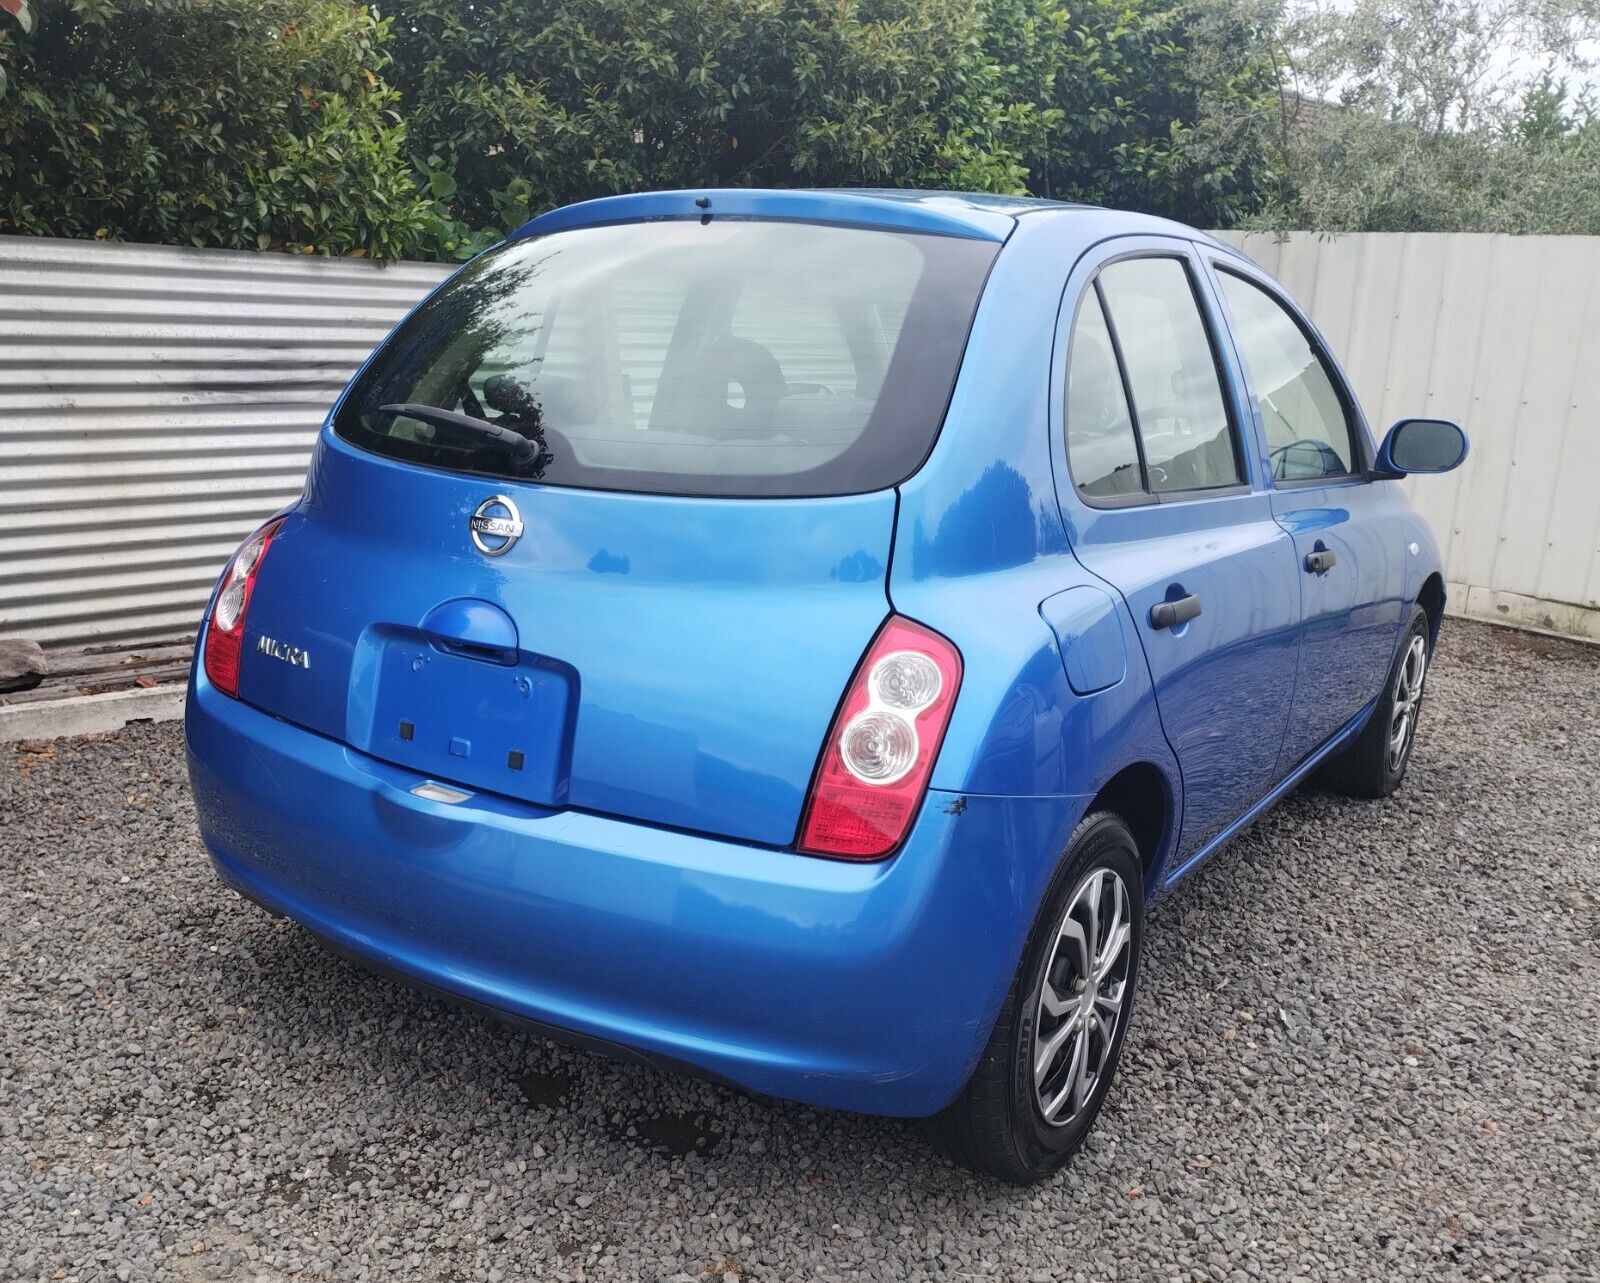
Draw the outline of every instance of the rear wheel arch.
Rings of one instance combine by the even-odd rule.
[[[1151,889],[1152,877],[1163,862],[1176,830],[1176,793],[1165,772],[1152,761],[1137,761],[1121,768],[1099,790],[1085,812],[1109,811],[1124,821],[1134,838],[1138,849],[1147,895]]]
[[[1078,821],[1055,868],[987,1042],[964,1089],[944,1110],[922,1122],[926,1135],[944,1155],[973,1170],[1014,1184],[1032,1184],[1059,1170],[1084,1141],[1115,1073],[1135,998],[1145,898],[1134,884],[1139,875],[1136,840],[1123,819],[1111,811],[1091,809]],[[1046,1016],[1062,1016],[1061,1005],[1091,1004],[1102,1040],[1087,1098],[1080,1093],[1071,1116],[1058,1120],[1041,1098],[1040,1066],[1065,1065],[1058,1056],[1051,1063],[1039,1060],[1038,1028]],[[1114,990],[1100,990],[1102,972],[1095,966],[1093,987],[1084,995],[1088,974],[1079,969],[1078,983],[1052,991],[1050,978],[1064,922],[1091,877],[1115,873],[1117,917],[1127,908],[1126,934],[1116,947],[1096,930],[1100,914],[1075,935],[1090,960],[1105,943],[1108,958],[1121,955],[1125,969]],[[1109,999],[1115,1021],[1114,1032],[1105,1032],[1101,992]],[[1092,1047],[1092,1029],[1079,1023],[1077,1041],[1087,1054]],[[1051,1046],[1059,1047],[1058,1035],[1071,1037],[1070,1023],[1050,1031]],[[1067,1068],[1068,1076],[1080,1075],[1081,1069]]]

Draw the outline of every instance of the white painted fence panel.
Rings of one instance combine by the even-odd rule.
[[[315,432],[338,390],[368,351],[447,269],[426,263],[379,267],[347,260],[0,237],[0,635],[25,635],[52,646],[145,641],[190,633],[225,556],[255,523],[296,495]],[[1600,637],[1600,238],[1437,235],[1270,236],[1227,233],[1306,305],[1349,371],[1376,431],[1406,413],[1459,418],[1473,438],[1473,456],[1459,473],[1407,483],[1440,538],[1456,611]]]

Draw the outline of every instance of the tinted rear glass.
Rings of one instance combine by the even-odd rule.
[[[478,258],[406,320],[358,378],[334,422],[337,433],[356,444],[395,458],[456,471],[584,487],[674,493],[785,496],[853,493],[889,486],[912,474],[926,456],[942,421],[983,281],[998,248],[993,242],[799,223],[716,220],[633,224],[568,231],[502,246]],[[467,426],[428,422],[379,407],[404,403],[441,409],[508,429],[538,447],[520,462]]]

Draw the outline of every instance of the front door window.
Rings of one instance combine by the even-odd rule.
[[[1277,300],[1251,281],[1224,269],[1217,276],[1232,319],[1232,326],[1242,361],[1253,385],[1266,436],[1274,478],[1283,482],[1345,477],[1354,473],[1356,458],[1349,416],[1331,377],[1303,329]]]

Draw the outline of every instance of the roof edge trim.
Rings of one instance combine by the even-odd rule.
[[[707,188],[603,197],[551,210],[528,221],[507,239],[515,240],[559,231],[621,223],[725,217],[813,222],[942,235],[1004,243],[1016,225],[1013,215],[971,205],[954,196],[940,194]]]

